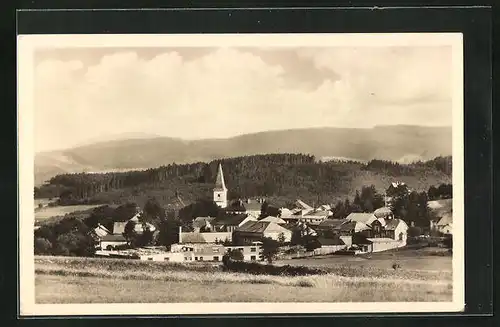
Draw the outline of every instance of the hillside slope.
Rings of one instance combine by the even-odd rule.
[[[411,188],[418,191],[427,191],[430,186],[445,183],[451,183],[451,157],[440,157],[430,161],[411,164],[399,164],[387,161],[373,160],[367,163],[334,161],[318,162],[314,156],[291,154],[269,154],[231,158],[204,163],[199,162],[190,164],[162,166],[154,169],[122,173],[92,174],[76,174],[60,175],[52,178],[49,185],[42,186],[36,193],[40,198],[45,196],[50,192],[64,192],[64,196],[54,193],[50,196],[59,196],[71,203],[124,203],[131,200],[142,206],[149,197],[154,196],[166,207],[178,202],[177,194],[187,203],[203,198],[211,198],[219,161],[223,166],[225,179],[231,199],[263,196],[283,205],[298,198],[310,203],[314,202],[331,203],[352,195],[363,186],[374,185],[382,193],[392,181],[403,181]]]
[[[418,160],[428,160],[437,156],[451,155],[451,127],[396,126],[379,126],[371,129],[341,128],[320,128],[274,131],[243,135],[225,139],[186,140],[163,137],[117,140],[102,142],[66,150],[49,152],[37,154],[35,158],[35,181],[38,185],[57,174],[79,172],[94,172],[152,168],[173,163],[208,162],[216,159],[260,154],[287,153],[304,153],[313,155],[317,158],[330,157],[342,157],[365,161],[375,158],[403,162]]]

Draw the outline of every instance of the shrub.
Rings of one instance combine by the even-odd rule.
[[[239,272],[253,274],[275,275],[284,276],[302,276],[309,275],[326,274],[325,270],[303,266],[289,266],[291,265],[277,266],[268,264],[266,265],[255,262],[251,262],[237,261],[233,260],[226,256],[223,260],[224,268],[226,271]]]
[[[227,253],[224,255],[226,256],[230,259],[237,261],[242,261],[244,260],[244,256],[242,252],[236,249],[229,249]]]

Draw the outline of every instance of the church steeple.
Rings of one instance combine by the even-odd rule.
[[[222,167],[223,166],[219,163],[215,186],[214,191],[216,190],[220,190],[222,191],[226,190],[227,192],[227,189],[225,185],[224,177]]]
[[[221,163],[220,165],[219,163],[217,175],[215,183],[215,186],[213,190],[213,197],[214,201],[218,206],[222,208],[226,208],[227,206],[227,191],[228,191],[225,184],[223,172]]]

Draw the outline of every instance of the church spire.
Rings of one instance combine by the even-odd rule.
[[[222,167],[223,166],[219,163],[217,176],[216,179],[215,188],[214,190],[226,191],[227,189],[225,185],[224,177]]]

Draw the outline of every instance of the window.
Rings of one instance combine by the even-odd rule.
[[[148,261],[152,261],[153,259],[154,258],[150,257],[149,256]]]
[[[195,261],[198,261],[198,257],[195,257]]]
[[[256,248],[254,247],[252,247],[251,250],[251,252],[256,252]]]
[[[256,260],[256,256],[252,255],[254,256],[251,256],[251,260],[254,261]]]
[[[217,194],[217,197],[220,198],[220,194]]]
[[[219,261],[219,257],[218,256],[214,256],[213,259],[215,261]]]
[[[219,248],[212,248],[213,252],[219,253]]]
[[[199,260],[202,261],[203,261],[203,257],[199,257]]]
[[[164,259],[165,261],[169,261],[169,257],[165,257]]]

